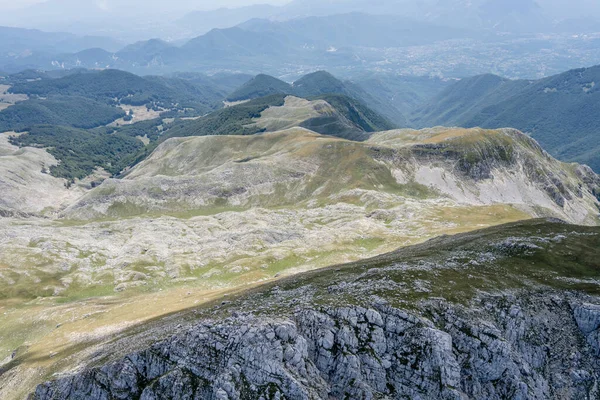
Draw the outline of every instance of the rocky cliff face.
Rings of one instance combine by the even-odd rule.
[[[304,309],[287,318],[270,319],[250,317],[230,318],[224,321],[208,321],[152,347],[106,366],[40,386],[31,398],[40,399],[329,399],[419,398],[424,399],[589,399],[599,397],[600,299],[588,304],[577,296],[550,292],[540,293],[491,296],[480,298],[474,307],[463,307],[440,300],[431,300],[421,305],[418,310],[404,310],[380,303],[370,308],[355,307]]]

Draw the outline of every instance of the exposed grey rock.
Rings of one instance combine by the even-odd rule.
[[[593,346],[598,356],[600,356],[600,306],[593,304],[589,304],[585,303],[574,307],[574,315],[578,325],[581,330],[586,336],[588,343]]]
[[[598,329],[600,325],[600,303],[583,302],[574,295],[545,292],[483,297],[467,307],[441,300],[431,300],[419,305],[419,310],[407,311],[379,303],[371,308],[355,306],[298,309],[290,318],[279,318],[238,316],[221,321],[208,321],[145,350],[103,367],[41,385],[31,397],[35,399],[310,399],[366,399],[389,398],[405,399],[591,399],[600,396],[597,385],[600,374],[598,363]]]

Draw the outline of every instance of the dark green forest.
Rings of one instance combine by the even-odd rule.
[[[116,70],[105,70],[101,71],[83,71],[55,79],[41,79],[29,82],[17,83],[9,89],[11,93],[25,94],[37,97],[62,96],[79,96],[112,105],[116,104],[139,106],[145,105],[154,109],[173,109],[184,111],[194,115],[202,115],[221,107],[220,101],[226,96],[219,89],[208,85],[202,85],[176,78],[152,77],[141,77],[127,72]]]
[[[34,125],[44,124],[66,126],[85,129],[89,129],[108,124],[119,118],[125,116],[125,112],[120,108],[95,101],[87,98],[71,96],[57,96],[46,99],[32,99],[20,102],[0,112],[0,131],[23,131]]]

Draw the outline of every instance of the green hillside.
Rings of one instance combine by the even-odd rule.
[[[42,124],[65,126],[88,129],[108,124],[119,118],[125,116],[125,112],[119,108],[86,98],[71,96],[58,96],[47,99],[32,99],[20,102],[0,112],[0,132],[11,131],[23,131],[33,125]]]
[[[335,94],[325,94],[327,95],[318,96],[310,99],[319,99],[327,101],[331,105],[339,112],[355,125],[363,131],[369,133],[394,129],[395,125],[382,116],[359,101],[353,98],[347,96]]]
[[[127,72],[116,70],[104,70],[97,72],[76,73],[57,79],[45,79],[29,82],[17,83],[9,90],[13,93],[20,93],[32,96],[45,97],[58,95],[83,97],[111,104],[117,103],[136,106],[146,105],[154,108],[159,107],[166,109],[181,109],[192,108],[202,115],[218,107],[223,95],[219,91],[207,86],[201,86],[180,79],[156,77],[141,77]]]
[[[536,81],[512,81],[491,75],[481,76],[463,80],[450,87],[419,110],[413,121],[418,126],[431,126],[438,125],[472,127],[479,126],[487,128],[512,127],[531,134],[547,151],[564,161],[574,161],[587,164],[600,172],[600,84],[600,66],[574,70]]]
[[[417,109],[412,118],[412,124],[417,127],[428,127],[441,125],[446,126],[464,126],[486,107],[510,98],[529,85],[530,81],[514,81],[490,74],[487,74],[461,80],[447,88],[428,102]]]

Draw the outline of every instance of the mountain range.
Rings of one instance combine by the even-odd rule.
[[[89,43],[89,46],[62,45],[47,46],[43,52],[33,44],[19,43],[0,37],[0,68],[9,72],[17,72],[26,68],[38,69],[107,68],[120,69],[142,74],[166,74],[184,71],[211,73],[218,71],[252,73],[267,73],[291,80],[315,70],[326,69],[344,76],[375,72],[396,73],[421,76],[464,77],[493,70],[514,77],[544,76],[581,65],[600,62],[597,54],[593,22],[559,20],[565,30],[548,35],[534,33],[545,30],[534,29],[534,17],[526,16],[528,24],[523,27],[505,28],[506,21],[515,22],[525,9],[536,13],[539,7],[532,3],[527,6],[518,2],[510,6],[517,10],[503,17],[494,2],[482,4],[470,2],[448,9],[440,6],[431,12],[408,15],[382,11],[381,15],[373,14],[378,6],[373,4],[372,10],[350,7],[333,14],[320,13],[314,8],[315,15],[293,14],[294,18],[288,17],[254,18],[253,10],[264,7],[249,8],[246,19],[232,26],[224,22],[218,28],[192,33],[184,39],[176,40],[152,26],[152,39],[130,43],[136,35],[129,35],[124,39],[129,45],[118,45],[113,38],[74,36],[70,42]],[[57,34],[48,34],[48,38],[38,41],[53,43]],[[493,57],[499,52],[505,55],[500,59]],[[473,12],[454,12],[465,8]],[[566,29],[570,23],[575,29]],[[197,18],[213,18],[209,15]],[[465,17],[467,22],[458,22]],[[450,26],[447,21],[456,21]]]
[[[391,105],[387,100],[376,97],[370,94],[359,85],[350,81],[342,81],[325,71],[318,71],[304,76],[290,84],[271,76],[259,74],[232,93],[228,95],[227,100],[235,102],[257,98],[272,94],[289,94],[301,97],[312,97],[329,94],[341,94],[357,100],[370,107],[387,118],[397,126],[407,126],[407,120],[402,111]]]
[[[0,351],[7,356],[2,365],[0,394],[9,400],[35,391],[38,399],[64,396],[65,391],[87,397],[113,389],[125,376],[139,383],[121,394],[152,389],[161,396],[172,386],[175,399],[191,388],[205,387],[182,382],[176,385],[150,384],[148,378],[171,379],[170,371],[198,364],[191,372],[212,365],[230,365],[214,361],[249,353],[233,345],[231,354],[218,344],[189,364],[165,362],[169,367],[149,376],[144,356],[130,355],[134,373],[125,375],[121,363],[108,367],[115,375],[91,369],[153,345],[154,363],[178,354],[163,338],[182,345],[181,329],[188,324],[178,317],[182,311],[194,323],[205,304],[220,323],[209,323],[221,338],[235,340],[237,333],[222,330],[224,321],[212,306],[238,313],[257,312],[257,304],[275,313],[285,307],[330,307],[320,293],[345,310],[356,301],[401,302],[408,310],[434,296],[453,318],[475,294],[491,293],[486,308],[491,315],[512,315],[503,308],[514,295],[538,313],[542,304],[552,304],[552,318],[523,319],[533,324],[531,330],[556,337],[546,329],[564,319],[559,327],[572,331],[567,352],[578,350],[593,358],[585,334],[594,337],[595,325],[576,334],[578,324],[567,317],[572,306],[585,307],[595,300],[580,293],[597,274],[597,228],[578,225],[598,225],[600,178],[586,167],[560,163],[543,151],[532,139],[515,130],[447,129],[401,130],[373,133],[364,143],[321,135],[293,125],[332,111],[323,101],[287,97],[284,104],[267,108],[252,122],[266,131],[240,136],[171,137],[122,177],[86,187],[83,181],[66,188],[63,181],[42,171],[57,162],[42,149],[0,142],[4,216],[0,223],[4,240],[0,245],[2,302],[20,301],[19,310],[1,316]],[[510,365],[520,365],[526,336],[515,343],[511,361],[501,358],[486,362],[502,373]],[[532,221],[479,233],[472,229],[537,217],[559,217],[578,224]],[[470,234],[440,239],[374,260],[363,259],[436,236],[466,232]],[[388,393],[390,386],[349,385],[339,386],[340,393]],[[212,342],[212,336],[192,332],[184,349],[204,348],[203,338]],[[418,392],[456,391],[456,385],[440,386],[434,376]],[[339,260],[362,262],[293,278],[299,273],[333,265]],[[478,306],[464,321],[487,329]],[[247,319],[228,320],[258,349],[245,329]],[[414,340],[423,341],[436,325],[427,324]],[[427,348],[416,371],[430,369]],[[319,393],[330,386],[317,379],[310,389]],[[555,304],[558,292],[566,298],[559,314]],[[535,381],[548,377],[544,371],[526,374]],[[299,291],[286,284],[307,277]],[[470,342],[461,351],[479,353],[478,346]],[[236,299],[247,299],[246,293],[260,296],[239,306]],[[243,383],[233,383],[228,390],[247,390]],[[219,380],[211,380],[207,390],[221,388]],[[87,368],[84,374],[71,373],[76,366]],[[108,384],[94,389],[102,375]],[[571,384],[583,393],[591,386]],[[453,361],[442,361],[439,368],[456,365]],[[390,369],[404,364],[391,358]],[[273,294],[277,300],[265,300],[263,293]],[[592,318],[577,311],[581,322]],[[130,340],[133,331],[146,336]],[[496,346],[506,342],[496,333]],[[345,354],[361,353],[352,346]],[[408,319],[403,311],[389,311]],[[261,371],[250,361],[249,370]],[[268,283],[284,276],[289,280]],[[416,316],[413,323],[426,323]],[[502,386],[512,381],[501,378]]]
[[[260,4],[235,8],[220,8],[212,10],[193,11],[197,4],[190,1],[179,1],[168,6],[155,0],[142,11],[134,1],[121,1],[107,0],[99,3],[94,1],[51,0],[25,8],[7,11],[0,20],[2,24],[17,24],[24,27],[34,27],[50,30],[67,30],[84,35],[111,35],[122,40],[128,38],[146,39],[158,31],[166,38],[178,40],[197,36],[216,28],[227,28],[254,18],[269,19],[281,21],[307,17],[321,17],[354,12],[403,17],[425,22],[462,28],[510,32],[541,32],[578,31],[582,25],[574,20],[587,18],[590,22],[600,17],[600,8],[591,0],[572,0],[567,8],[563,1],[550,0],[503,1],[499,0],[451,1],[423,0],[419,1],[395,0],[387,1],[343,0],[327,1],[297,0],[278,6]]]
[[[342,95],[379,114],[375,119],[390,121],[375,123],[379,128],[388,129],[392,126],[420,128],[435,126],[452,126],[494,128],[515,127],[531,135],[550,153],[562,160],[589,164],[595,171],[600,169],[595,113],[599,67],[574,70],[539,80],[512,80],[489,74],[458,80],[421,77],[406,77],[387,74],[364,74],[350,80],[341,80],[324,71],[308,74],[290,83],[262,73],[254,77],[242,74],[224,74],[211,77],[200,74],[177,74],[172,77],[150,76],[143,78],[122,71],[108,70],[99,72],[79,71],[55,78],[32,71],[26,74],[8,76],[8,81],[13,83],[9,91],[17,95],[39,96],[80,96],[114,105],[113,98],[124,107],[146,105],[151,108],[160,108],[164,116],[167,111],[184,116],[200,115],[219,108],[224,100],[235,103],[275,94],[315,99],[325,95]],[[36,101],[30,100],[0,113],[20,116],[23,121]],[[39,124],[57,120],[44,112],[37,115],[36,121],[43,115],[49,116]],[[18,126],[6,125],[11,129],[21,130],[27,127],[20,122]],[[60,108],[68,98],[51,106]],[[78,127],[77,116],[70,126]],[[26,78],[41,79],[29,82]]]

